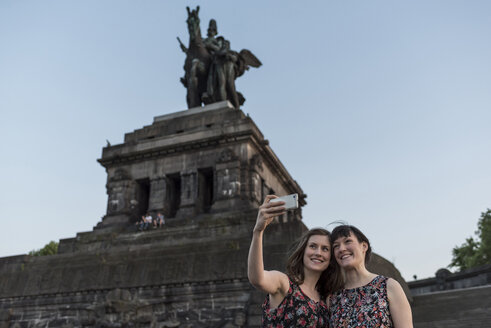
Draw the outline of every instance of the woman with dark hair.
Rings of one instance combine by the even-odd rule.
[[[353,226],[347,225],[341,225],[334,229],[331,236],[333,243],[334,256],[342,271],[344,278],[344,288],[336,292],[329,297],[329,305],[331,314],[330,325],[334,327],[365,327],[369,328],[378,327],[413,328],[412,321],[411,308],[402,288],[396,280],[369,272],[366,267],[371,254],[371,248],[369,240],[360,230]]]
[[[307,231],[298,242],[287,262],[287,273],[276,271],[268,271],[264,270],[262,247],[263,234],[266,227],[270,224],[274,217],[286,213],[283,202],[269,202],[277,196],[269,195],[260,207],[249,252],[248,263],[248,274],[249,280],[254,287],[268,294],[263,305],[263,327],[328,327],[329,318],[327,305],[325,301],[328,294],[332,293],[337,288],[336,284],[340,286],[340,275],[336,273],[337,266],[330,265],[331,251],[330,233],[324,229],[318,228]]]

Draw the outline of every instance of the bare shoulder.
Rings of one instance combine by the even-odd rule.
[[[387,281],[387,289],[388,293],[395,294],[393,293],[398,294],[402,292],[404,295],[404,292],[399,282],[396,280],[392,278],[388,278]]]
[[[389,302],[395,304],[393,303],[398,303],[409,304],[408,301],[407,297],[402,287],[399,282],[392,278],[388,278],[387,285],[387,294]]]
[[[290,285],[288,276],[284,273],[280,271],[272,270],[273,271],[268,271],[272,278],[273,279],[278,282],[278,292],[279,292],[284,295],[288,292]]]
[[[396,280],[392,278],[388,277],[387,280],[387,285],[388,287],[397,288],[397,287],[402,288],[400,285],[400,283]]]

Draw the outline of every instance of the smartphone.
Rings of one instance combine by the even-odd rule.
[[[281,201],[285,202],[284,208],[285,206],[286,210],[294,209],[297,209],[298,207],[298,195],[296,192],[295,194],[291,194],[286,196],[278,197],[280,198],[271,199],[270,202],[276,202]]]

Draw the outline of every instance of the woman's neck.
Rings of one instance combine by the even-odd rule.
[[[321,275],[315,272],[305,271],[304,274],[304,280],[300,287],[304,293],[312,299],[316,301],[319,301],[319,294],[316,288],[317,283]]]
[[[315,288],[320,277],[320,274],[316,273],[313,273],[309,271],[306,271],[304,274],[304,280],[303,285],[312,286],[310,287]]]
[[[350,289],[360,287],[365,285],[369,283],[377,275],[370,272],[363,266],[362,267],[356,268],[345,269],[344,272],[345,280],[344,289]]]

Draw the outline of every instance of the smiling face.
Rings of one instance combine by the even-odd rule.
[[[321,272],[327,269],[329,265],[330,259],[330,254],[331,247],[328,236],[322,235],[312,235],[308,240],[307,244],[304,251],[303,259],[304,269]]]
[[[334,257],[341,268],[346,269],[359,267],[364,266],[365,262],[365,256],[368,246],[366,242],[361,242],[351,233],[346,237],[342,236],[337,239],[333,242]]]

